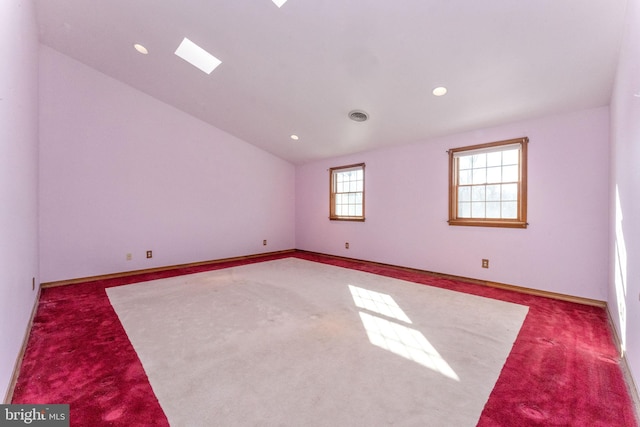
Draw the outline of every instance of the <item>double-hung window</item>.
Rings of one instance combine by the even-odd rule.
[[[452,149],[449,151],[450,188],[449,195],[449,225],[489,226],[498,227],[527,228],[527,153],[528,137]]]
[[[330,220],[339,220],[364,221],[365,217],[364,206],[365,206],[364,173],[365,163],[330,168]]]

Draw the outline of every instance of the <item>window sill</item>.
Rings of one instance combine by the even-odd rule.
[[[328,218],[332,221],[345,221],[360,222],[364,222],[365,220],[365,218],[355,217],[330,217]]]
[[[513,220],[506,220],[470,219],[449,219],[448,222],[450,226],[470,226],[489,227],[512,228],[519,228],[526,229],[529,224],[525,221]]]

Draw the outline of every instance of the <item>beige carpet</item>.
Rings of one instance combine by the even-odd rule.
[[[525,317],[528,307],[293,258],[278,260],[106,289],[107,293],[147,373],[152,386],[172,426],[422,426],[439,427],[475,426]]]

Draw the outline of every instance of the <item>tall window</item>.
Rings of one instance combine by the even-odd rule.
[[[527,192],[527,153],[528,137],[452,149],[449,151],[450,188],[449,225],[459,225],[526,228]]]
[[[365,163],[332,168],[330,170],[330,220],[340,220],[365,221],[364,210],[364,173]]]

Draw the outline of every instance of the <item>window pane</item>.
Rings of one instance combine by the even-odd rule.
[[[485,186],[476,186],[472,187],[472,200],[475,201],[485,201]]]
[[[356,206],[355,213],[356,211],[356,216],[362,216],[362,207],[363,206],[360,205]]]
[[[499,202],[487,202],[486,207],[486,217],[489,218],[500,218],[501,208],[501,203]]]
[[[486,174],[487,170],[484,168],[480,169],[473,169],[473,184],[482,184],[486,183]]]
[[[503,184],[502,187],[502,200],[505,201],[516,201],[517,199],[517,191],[518,187],[517,184]]]
[[[338,182],[336,187],[336,191],[337,193],[341,193],[344,192],[344,184],[342,182]]]
[[[467,185],[472,183],[472,171],[470,170],[466,170],[464,171],[460,171],[459,176],[459,185]]]
[[[491,167],[487,169],[487,182],[490,183],[497,183],[502,182],[502,179],[501,174],[502,168],[500,167]],[[490,153],[493,154],[495,153]]]
[[[503,173],[502,182],[517,182],[519,178],[519,169],[517,165],[512,165],[514,166],[503,166],[502,171]]]
[[[470,169],[472,168],[472,156],[463,156],[465,157],[460,157],[458,160],[458,168],[459,170]]]
[[[514,202],[502,202],[502,218],[510,219],[514,219],[517,218],[517,202],[513,201]]]
[[[348,195],[348,203],[351,204],[355,204],[356,202],[356,194],[354,193],[352,193]]]
[[[479,154],[473,156],[473,168],[485,168],[486,166],[486,154]]]
[[[485,216],[485,202],[473,202],[471,203],[472,207],[472,217],[475,218],[484,218]]]
[[[487,153],[487,165],[488,167],[497,166],[501,166],[502,164],[502,153],[500,152],[490,152],[492,153]]]
[[[361,205],[362,203],[363,197],[362,193],[357,193],[356,195],[356,199],[355,203]]]
[[[348,215],[351,216],[355,216],[355,205],[349,205],[348,208]]]
[[[486,200],[489,201],[500,201],[501,199],[501,185],[487,185],[486,188]]]
[[[518,164],[519,162],[519,149],[514,149],[510,150],[504,151],[502,153],[503,157],[502,164],[505,165],[511,165]]]
[[[361,180],[357,181],[356,190],[356,191],[361,192],[363,191],[363,182],[364,181]]]
[[[467,202],[460,202],[458,205],[458,217],[463,218],[470,218],[471,216],[471,203]]]
[[[471,201],[471,188],[467,186],[463,187],[459,187],[458,190],[458,200],[461,201]]]

